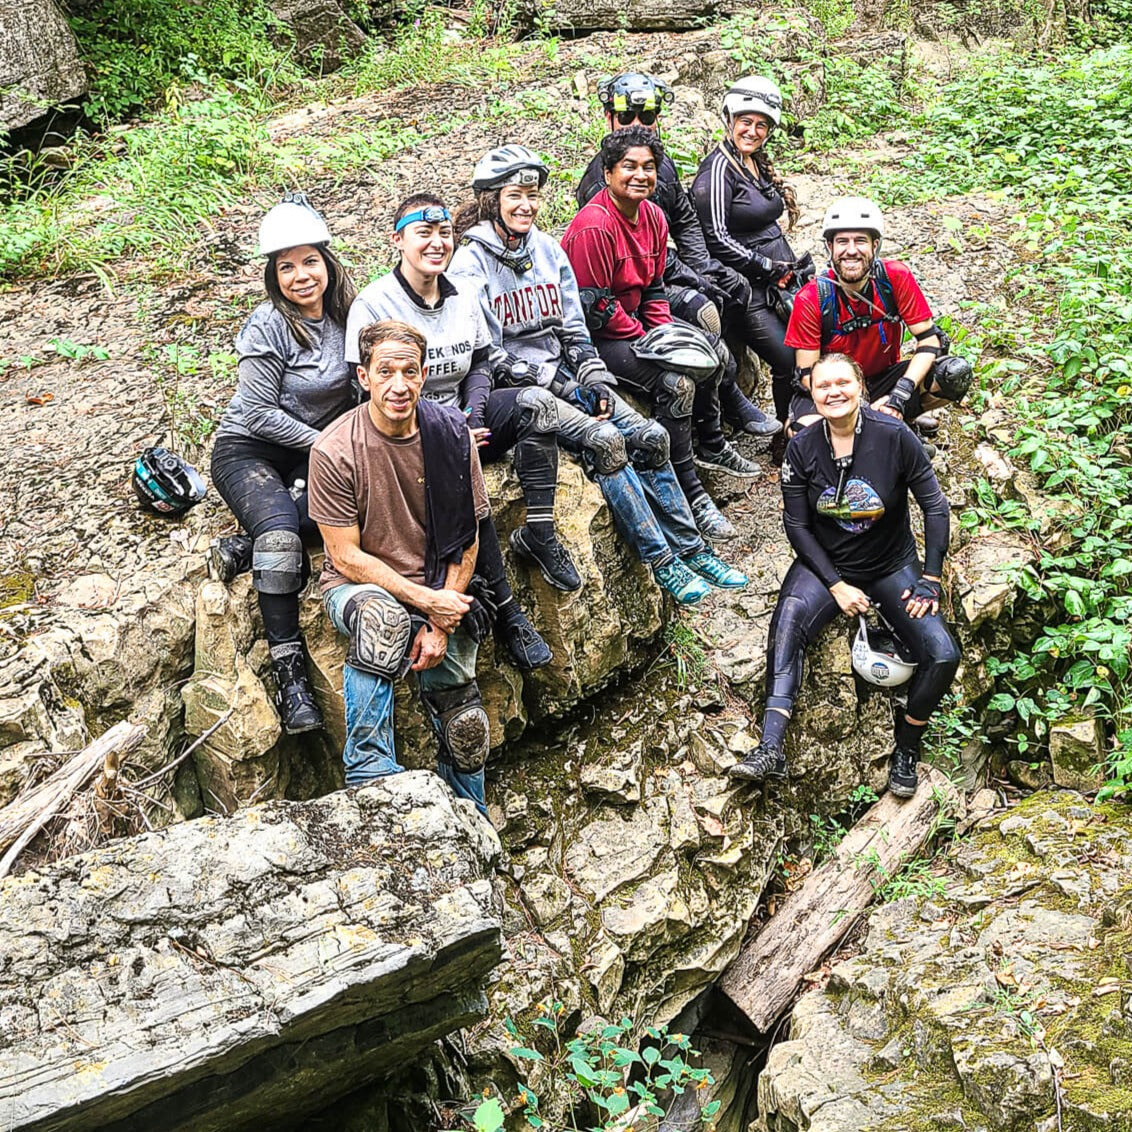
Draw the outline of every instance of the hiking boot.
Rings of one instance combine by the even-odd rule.
[[[550,585],[565,592],[575,592],[581,588],[582,582],[577,570],[568,553],[553,533],[548,540],[542,541],[534,537],[528,527],[524,526],[513,531],[509,539],[511,549],[517,557],[539,568],[543,576]]]
[[[727,775],[732,778],[757,782],[766,778],[783,779],[787,777],[786,758],[784,752],[767,744],[761,743],[740,761],[728,768]]]
[[[519,669],[529,671],[546,666],[551,662],[553,655],[551,649],[529,621],[517,601],[512,600],[501,609],[496,620],[496,634],[505,646],[512,661]]]
[[[940,421],[937,415],[933,413],[923,413],[912,422],[912,427],[923,436],[933,436],[940,430]]]
[[[731,445],[725,441],[722,449],[714,450],[701,447],[695,453],[695,463],[702,468],[725,473],[737,478],[755,478],[761,474],[761,468],[759,464],[744,457]]]
[[[278,689],[275,702],[284,730],[287,734],[297,734],[322,728],[323,720],[309,682],[302,645],[297,642],[273,647],[271,651],[273,671]]]
[[[738,531],[726,518],[706,493],[690,504],[692,515],[698,529],[702,536],[709,541],[727,540],[737,537]]]
[[[724,420],[735,429],[752,435],[766,437],[772,436],[781,430],[782,426],[778,421],[768,417],[745,395],[734,381],[721,383],[719,391],[720,404]]]
[[[918,785],[917,766],[918,756],[897,745],[890,757],[888,780],[888,792],[899,798],[911,798],[915,793]]]
[[[210,578],[227,584],[240,574],[251,570],[252,561],[253,539],[245,534],[212,539],[207,552],[207,564]]]
[[[704,549],[697,553],[682,559],[683,563],[693,572],[719,588],[732,589],[742,588],[748,581],[747,576],[727,563],[710,551]]]
[[[678,604],[685,605],[695,604],[710,593],[710,587],[677,558],[673,561],[653,569],[654,578],[659,586],[673,597]]]

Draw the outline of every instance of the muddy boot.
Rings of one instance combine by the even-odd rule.
[[[284,731],[290,735],[320,729],[323,725],[323,720],[310,685],[301,640],[273,645],[270,650],[274,674],[277,686],[276,705]]]
[[[240,574],[247,572],[252,568],[253,539],[246,535],[237,535],[213,539],[207,552],[208,570],[211,578],[227,584]]]

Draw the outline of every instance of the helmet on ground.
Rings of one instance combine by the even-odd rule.
[[[598,98],[606,112],[614,114],[631,110],[660,111],[665,103],[671,103],[674,99],[673,93],[663,81],[648,75],[634,72],[626,72],[604,80],[598,86]]]
[[[838,231],[864,231],[871,232],[879,242],[883,237],[885,228],[883,216],[878,206],[871,200],[861,197],[844,197],[834,201],[826,210],[822,226],[823,240],[829,242]]]
[[[266,255],[304,245],[322,245],[329,244],[331,237],[325,221],[309,202],[303,192],[287,192],[280,203],[269,210],[261,222],[259,229],[259,254]]]
[[[195,467],[162,447],[148,447],[136,460],[132,476],[132,485],[137,498],[144,508],[167,517],[172,517],[184,513],[203,499],[207,491],[206,483]]]
[[[680,373],[699,379],[711,376],[720,368],[720,358],[713,344],[701,329],[685,322],[672,322],[654,327],[642,337],[633,341],[631,347],[637,357],[654,363],[663,369]]]
[[[735,115],[746,113],[758,113],[770,119],[776,127],[780,124],[783,99],[780,89],[773,80],[760,76],[749,76],[737,80],[725,94],[722,105],[723,118],[728,124]]]
[[[508,184],[531,185],[537,183],[540,188],[546,183],[549,170],[541,157],[533,151],[519,144],[507,144],[494,149],[482,157],[475,167],[473,175],[472,188],[477,193],[499,188]]]
[[[904,647],[888,628],[872,628],[864,615],[860,615],[858,630],[853,642],[851,652],[852,666],[857,675],[870,684],[882,687],[894,687],[902,685],[911,679],[917,665],[908,655]]]

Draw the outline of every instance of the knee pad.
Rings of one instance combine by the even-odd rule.
[[[710,334],[718,336],[722,333],[722,327],[720,311],[714,302],[705,299],[702,305],[694,311],[694,323]]]
[[[658,385],[658,401],[667,402],[669,415],[676,419],[689,417],[692,413],[695,385],[690,377],[671,371],[662,372]]]
[[[489,749],[490,736],[488,719],[483,706],[477,683],[472,681],[456,688],[421,691],[421,698],[430,714],[440,742],[440,759],[453,765],[462,773],[473,773],[483,769]]]
[[[252,562],[253,586],[257,591],[270,594],[283,594],[296,593],[301,589],[303,581],[303,549],[301,539],[297,533],[286,530],[272,530],[258,536],[253,543]]]
[[[721,318],[719,309],[714,302],[699,290],[690,287],[678,288],[670,294],[670,304],[675,312],[679,311],[677,317],[682,318],[712,335],[719,335],[721,331]]]
[[[938,396],[956,403],[960,402],[966,394],[973,380],[973,371],[971,365],[963,358],[951,355],[946,355],[937,359],[931,370],[931,376],[934,382]]]
[[[629,457],[635,467],[654,471],[664,466],[670,458],[670,440],[667,431],[657,421],[649,420],[626,438],[626,446]]]
[[[625,439],[617,428],[609,422],[595,422],[586,432],[582,439],[583,451],[587,465],[591,467],[594,473],[604,475],[615,474],[624,468],[628,461]]]
[[[520,389],[516,397],[516,403],[521,413],[521,434],[533,433],[552,434],[557,431],[559,423],[558,404],[557,399],[550,391],[539,387],[529,386]]]
[[[343,618],[351,639],[345,663],[356,669],[391,680],[403,674],[402,665],[412,639],[412,625],[410,615],[400,603],[390,597],[372,592],[362,592],[348,600],[343,613]]]

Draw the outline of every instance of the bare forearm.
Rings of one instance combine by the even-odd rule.
[[[478,552],[478,536],[476,541],[465,551],[459,564],[450,563],[447,568],[445,583],[445,588],[465,593],[474,573]]]
[[[418,608],[425,608],[434,591],[408,579],[391,568],[379,558],[366,552],[349,541],[336,537],[340,528],[320,527],[326,547],[338,572],[351,582],[376,584],[384,589],[400,602]]]

